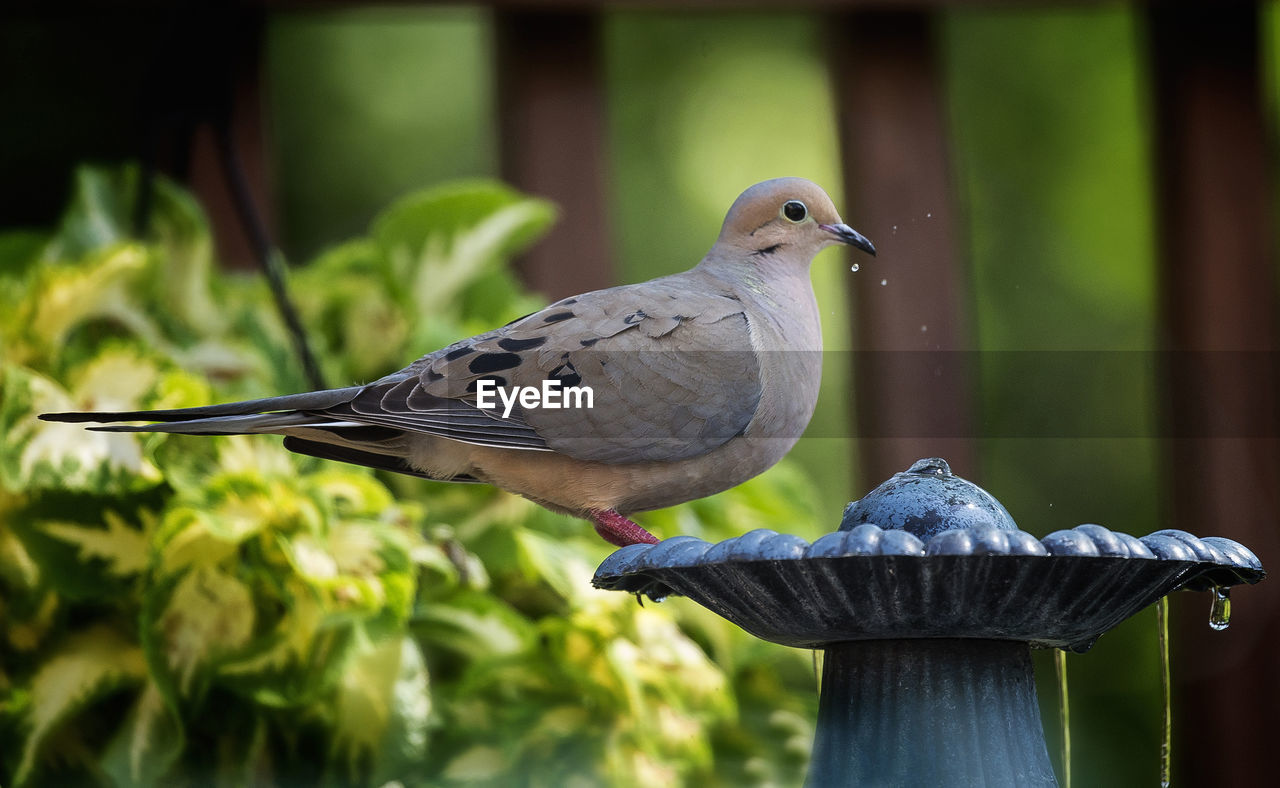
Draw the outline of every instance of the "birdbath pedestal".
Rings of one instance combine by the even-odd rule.
[[[984,490],[952,474],[945,461],[935,458],[919,461],[847,508],[839,530],[810,543],[796,536],[760,529],[714,545],[693,537],[674,537],[653,545],[632,545],[616,551],[597,569],[594,585],[661,599],[672,594],[685,595],[759,637],[779,644],[825,651],[819,715],[808,782],[812,785],[1055,785],[1040,718],[1030,652],[1031,646],[1087,651],[1101,634],[1175,589],[1218,590],[1261,580],[1265,573],[1253,552],[1231,540],[1163,529],[1140,539],[1095,525],[1083,525],[1038,539],[1018,528],[1003,506]]]

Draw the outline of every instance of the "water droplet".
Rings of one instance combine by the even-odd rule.
[[[931,212],[926,214],[926,218],[932,218],[932,214]]]
[[[927,332],[928,327],[926,326],[928,325],[921,325],[920,330],[922,333]]]
[[[859,271],[860,267],[860,265],[856,263],[853,263],[850,268],[851,272],[855,272]]]
[[[1231,605],[1229,597],[1229,588],[1215,586],[1212,591],[1213,597],[1210,613],[1209,624],[1214,631],[1222,631],[1229,627],[1231,612]]]
[[[887,284],[887,279],[883,279],[880,281],[880,285],[882,286],[886,286]]]
[[[892,226],[892,234],[896,235],[896,234],[898,227],[896,224]]]

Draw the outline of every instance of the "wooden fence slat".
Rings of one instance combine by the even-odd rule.
[[[964,314],[968,303],[958,247],[943,87],[932,13],[916,9],[843,13],[830,17],[830,47],[842,147],[846,201],[845,218],[876,242],[880,257],[850,279],[854,302],[856,420],[861,434],[917,437],[862,437],[857,442],[864,482],[872,484],[908,467],[916,458],[944,455],[960,475],[978,475],[970,425],[970,371],[965,368],[969,355],[955,352],[970,349]],[[922,360],[937,373],[936,384],[908,371],[920,367]]]
[[[1277,318],[1271,167],[1262,99],[1258,6],[1249,3],[1191,6],[1154,4],[1147,17],[1155,91],[1155,133],[1162,338],[1166,348],[1165,390],[1171,525],[1199,535],[1223,535],[1248,544],[1268,565],[1279,556],[1280,450],[1276,427],[1280,398],[1275,363]],[[1174,606],[1175,784],[1200,786],[1265,784],[1271,777],[1267,753],[1280,713],[1280,683],[1275,682],[1275,663],[1280,643],[1280,587],[1274,581],[1236,592],[1232,629],[1216,634],[1207,627],[1208,601]],[[1223,438],[1224,425],[1246,425],[1253,432]]]
[[[605,188],[604,92],[598,15],[593,12],[496,10],[495,28],[502,169],[504,177],[520,189],[556,201],[561,213],[554,229],[516,264],[527,284],[553,299],[615,284],[609,240]]]

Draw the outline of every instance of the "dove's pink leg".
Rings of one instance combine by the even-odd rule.
[[[620,547],[641,543],[648,544],[657,544],[659,540],[639,525],[613,510],[591,511],[591,519],[598,534],[607,542]]]

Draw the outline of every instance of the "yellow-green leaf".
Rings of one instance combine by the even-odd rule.
[[[213,566],[205,565],[191,570],[177,584],[166,608],[157,623],[169,667],[177,674],[180,691],[187,693],[199,668],[242,647],[252,635],[256,613],[250,591],[242,582]]]
[[[451,781],[470,783],[491,780],[506,773],[510,767],[506,756],[499,748],[481,745],[470,748],[450,761],[444,771],[444,777]]]
[[[168,349],[170,345],[130,293],[129,288],[148,266],[145,249],[135,244],[123,244],[96,254],[88,264],[72,267],[45,267],[36,279],[27,299],[19,308],[18,328],[29,340],[25,355],[17,355],[18,359],[30,362],[38,360],[45,354],[56,354],[73,328],[91,319],[108,319],[124,327],[151,346]]]
[[[46,661],[32,679],[30,712],[27,722],[28,731],[14,781],[21,785],[30,775],[44,740],[56,727],[82,709],[103,692],[122,684],[140,681],[145,675],[145,662],[141,648],[106,625],[95,625],[85,631],[69,636],[66,643]]]
[[[102,757],[102,767],[118,785],[139,786],[154,785],[179,755],[184,742],[182,725],[164,701],[162,692],[154,682],[148,681]]]
[[[100,559],[106,561],[112,574],[123,576],[139,573],[146,567],[148,557],[148,541],[144,531],[130,526],[116,513],[104,510],[103,516],[107,529],[85,527],[77,524],[62,522],[49,522],[42,525],[44,531],[57,539],[77,545],[81,560]]]
[[[334,710],[334,747],[352,768],[362,759],[379,751],[393,716],[408,713],[411,718],[413,749],[425,749],[425,725],[430,712],[430,701],[426,677],[416,645],[409,638],[397,638],[375,643],[364,642],[348,663],[339,684]]]
[[[83,391],[97,391],[101,399],[73,396],[49,378],[19,366],[5,366],[0,386],[4,402],[0,409],[1,447],[0,477],[12,490],[34,487],[99,490],[121,483],[154,484],[160,480],[160,473],[144,455],[138,437],[132,434],[89,432],[80,424],[37,421],[37,413],[90,409],[97,403],[128,409],[138,406],[138,376],[153,382],[155,369],[127,354],[108,354],[93,364],[82,379]]]

